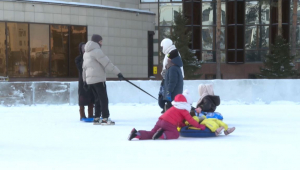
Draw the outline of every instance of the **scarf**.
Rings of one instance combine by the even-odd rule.
[[[168,65],[168,54],[173,50],[177,48],[173,45],[172,45],[165,50],[163,50],[163,52],[165,55],[163,62],[163,66],[161,74],[163,77],[163,79],[165,74],[166,68],[167,63]],[[184,77],[184,72],[183,67],[179,67],[181,68],[183,79]],[[180,53],[178,52],[180,57],[181,57]],[[168,53],[165,53],[166,52]]]
[[[187,110],[189,113],[191,109],[191,105],[189,103],[185,102],[178,102],[172,101],[172,105],[176,108],[182,110]]]

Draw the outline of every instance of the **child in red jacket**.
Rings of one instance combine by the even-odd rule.
[[[134,127],[132,130],[130,134],[129,135],[128,140],[132,140],[134,138],[138,138],[139,140],[154,139],[154,140],[159,138],[162,139],[178,139],[179,137],[179,133],[177,129],[177,127],[182,127],[186,125],[182,122],[185,120],[189,122],[192,126],[199,128],[203,130],[205,129],[205,125],[202,125],[197,122],[193,119],[189,113],[191,109],[191,105],[187,102],[187,100],[185,96],[181,94],[177,94],[179,95],[176,95],[173,102],[172,103],[173,106],[169,109],[161,116],[160,115],[159,119],[154,127],[151,131],[139,130],[138,132]]]

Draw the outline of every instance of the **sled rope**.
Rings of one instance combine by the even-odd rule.
[[[124,77],[125,82],[126,81],[137,88],[144,92],[153,98],[157,100],[159,100],[144,90],[139,87],[133,83],[129,81],[129,80]]]

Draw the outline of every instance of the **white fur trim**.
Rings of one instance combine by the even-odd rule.
[[[191,105],[189,103],[185,102],[178,102],[172,101],[172,105],[176,108],[182,110],[187,110],[189,113],[191,109]]]

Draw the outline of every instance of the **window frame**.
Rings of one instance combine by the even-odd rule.
[[[86,27],[86,33],[85,35],[87,40],[88,38],[88,26],[86,25],[80,25],[62,24],[44,23],[34,22],[30,22],[10,21],[2,21],[0,22],[5,23],[5,66],[5,71],[4,76],[9,77],[7,76],[14,78],[22,78],[39,79],[64,78],[78,78],[78,76],[76,77],[70,77],[70,60],[70,44],[69,42],[68,49],[68,71],[67,76],[61,77],[52,77],[51,74],[51,57],[52,59],[51,50],[51,31],[50,26],[53,25],[63,25],[68,27],[68,38],[70,42],[70,33],[71,26],[79,26]],[[8,36],[7,29],[7,23],[13,23],[28,24],[28,37],[27,41],[28,45],[27,53],[28,57],[28,62],[27,66],[28,66],[27,72],[27,76],[22,77],[14,76],[9,75],[8,70],[8,59],[7,40]],[[30,74],[31,68],[30,49],[31,44],[30,37],[30,25],[32,24],[37,24],[48,25],[49,27],[48,38],[49,36],[49,77],[32,77]]]

